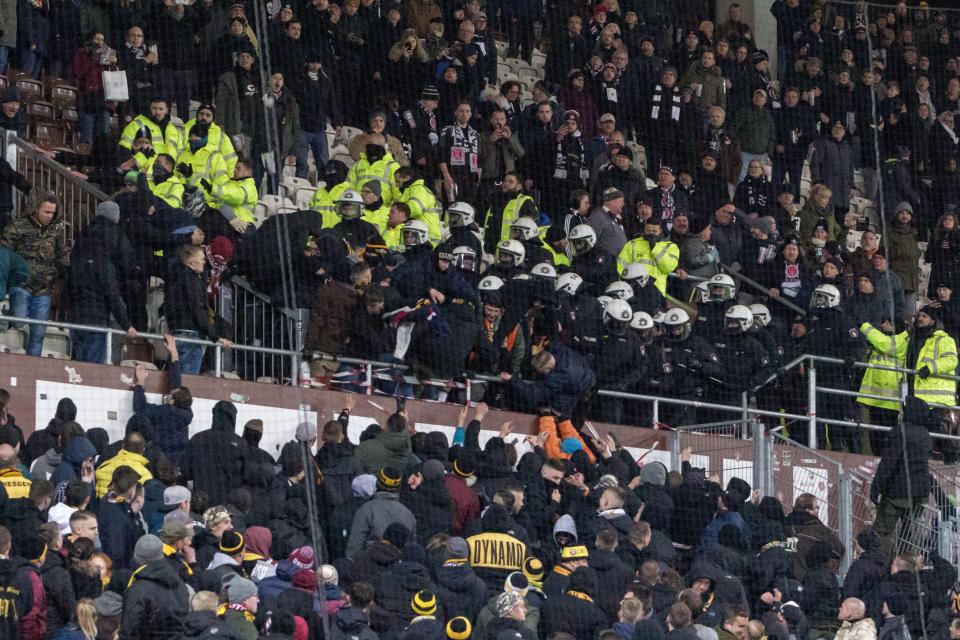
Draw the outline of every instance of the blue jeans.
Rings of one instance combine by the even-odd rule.
[[[106,337],[104,333],[79,330],[72,330],[71,334],[73,346],[73,359],[81,362],[102,363],[105,361]]]
[[[94,135],[106,135],[108,131],[108,112],[102,109],[97,112],[91,113],[81,111],[79,114],[80,120],[80,135],[81,143],[93,145]]]
[[[10,316],[40,320],[48,320],[51,301],[51,295],[32,295],[24,289],[15,286],[10,292]],[[41,356],[46,327],[42,325],[30,325],[29,337],[26,349],[26,355]]]
[[[777,157],[774,161],[772,182],[775,188],[779,189],[788,179],[794,195],[794,201],[799,203],[801,175],[803,164],[803,156],[795,160],[788,160],[782,157]]]
[[[43,59],[34,52],[29,50],[23,53],[22,67],[21,71],[26,73],[35,78],[39,78],[42,68]]]
[[[309,170],[308,165],[308,151],[312,150],[318,173],[320,172],[329,160],[329,154],[326,131],[316,132],[301,131],[300,139],[297,141],[296,158],[296,176],[299,178],[306,178]]]
[[[204,356],[205,347],[199,344],[182,342],[178,340],[175,342],[179,357],[180,369],[182,373],[193,374],[199,374]],[[173,335],[191,338],[200,338],[199,332],[191,331],[175,331]]]

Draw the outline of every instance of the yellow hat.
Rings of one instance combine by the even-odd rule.
[[[532,556],[525,558],[522,569],[524,575],[532,582],[540,582],[544,576],[544,565],[540,559]]]
[[[393,491],[399,490],[402,478],[402,474],[395,467],[382,467],[378,476],[378,488]]]
[[[446,636],[451,640],[467,640],[470,636],[472,632],[472,624],[465,616],[459,616],[451,619],[446,626]]]
[[[589,553],[586,546],[582,545],[576,545],[574,546],[568,546],[563,548],[561,552],[561,559],[566,560],[585,559],[589,558]]]
[[[411,607],[414,613],[419,616],[424,616],[433,615],[437,610],[437,601],[435,595],[431,592],[423,589],[415,594],[411,602]]]

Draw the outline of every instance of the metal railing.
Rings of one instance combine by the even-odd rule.
[[[41,191],[52,191],[57,195],[61,206],[60,216],[65,223],[65,236],[68,240],[85,227],[94,217],[97,204],[111,199],[110,195],[73,174],[71,170],[40,152],[31,144],[18,137],[14,131],[0,129],[5,157],[33,186],[32,194]],[[27,197],[15,191],[13,213],[15,218],[27,209]]]

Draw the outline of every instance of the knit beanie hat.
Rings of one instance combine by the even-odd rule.
[[[451,619],[446,626],[446,635],[449,640],[468,640],[472,632],[472,625],[469,619],[463,616],[459,616]]]
[[[149,534],[141,537],[135,544],[133,558],[135,566],[141,566],[160,559],[164,557],[162,548],[163,544],[159,537]]]
[[[96,217],[103,217],[109,220],[115,224],[120,222],[120,210],[118,204],[112,201],[105,201],[97,204],[96,209]]]
[[[396,492],[400,490],[402,476],[401,472],[394,467],[388,466],[382,468],[379,473],[377,483],[378,490]]]
[[[316,593],[317,589],[317,582],[316,575],[311,569],[301,569],[294,574],[291,583],[293,587],[312,593]]]
[[[228,529],[223,533],[218,546],[219,551],[228,555],[236,555],[243,552],[245,545],[244,537],[239,533],[232,529]]]
[[[411,608],[415,615],[420,616],[426,616],[433,615],[437,610],[437,600],[435,595],[431,591],[423,590],[416,593],[411,601]]]
[[[313,548],[308,546],[304,546],[294,550],[287,559],[293,564],[300,569],[312,569],[315,557]]]
[[[251,597],[257,595],[258,591],[257,586],[251,581],[235,573],[231,572],[222,577],[222,588],[226,593],[227,601],[231,604],[240,604]]]
[[[542,561],[538,558],[529,555],[524,561],[522,569],[524,574],[531,583],[538,583],[543,580],[545,570]]]

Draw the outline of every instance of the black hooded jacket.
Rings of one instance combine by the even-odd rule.
[[[931,439],[928,428],[931,420],[929,406],[923,400],[910,396],[906,400],[902,427],[895,427],[886,437],[885,444],[870,491],[871,498],[876,504],[881,497],[893,499],[911,499],[916,503],[926,498],[930,491],[928,464],[931,450]]]
[[[125,594],[121,625],[120,636],[133,640],[148,640],[173,638],[178,637],[182,630],[182,623],[190,611],[188,590],[176,571],[165,558],[145,565],[136,571],[131,579],[131,585]]]
[[[193,436],[188,444],[183,456],[180,466],[185,478],[194,482],[194,490],[201,490],[208,494],[210,505],[225,504],[228,492],[242,485],[248,457],[246,442],[235,433],[236,408],[231,402],[219,401],[212,410],[212,427]]]

